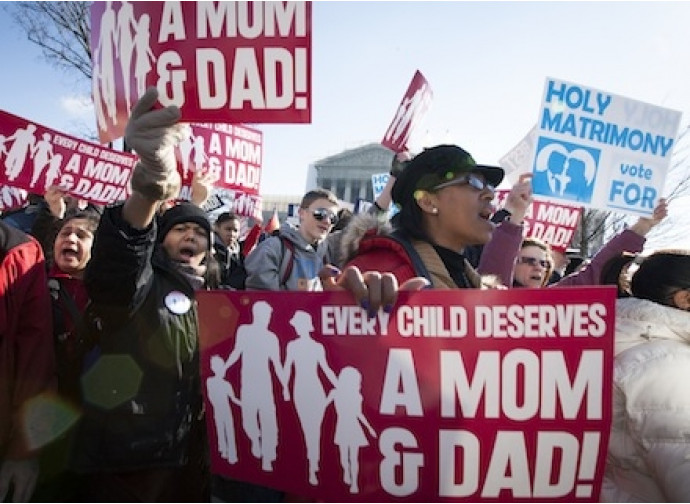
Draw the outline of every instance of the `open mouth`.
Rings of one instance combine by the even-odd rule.
[[[73,259],[78,260],[79,256],[77,251],[72,249],[62,249],[60,253],[61,256],[66,259]]]
[[[193,248],[189,247],[183,247],[179,249],[179,255],[180,259],[187,261],[191,260],[191,258],[195,255],[195,251]]]

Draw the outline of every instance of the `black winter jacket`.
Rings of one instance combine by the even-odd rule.
[[[78,471],[126,470],[160,467],[177,467],[187,463],[190,435],[197,422],[201,422],[202,399],[200,386],[197,307],[192,286],[167,258],[163,249],[156,245],[156,224],[142,231],[131,228],[123,219],[121,205],[105,210],[94,240],[91,260],[86,271],[85,282],[92,302],[93,328],[98,342],[87,359],[87,369],[81,378],[85,412],[79,427],[73,467]]]

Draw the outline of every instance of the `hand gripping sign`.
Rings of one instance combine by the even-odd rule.
[[[427,81],[420,71],[416,71],[400,104],[391,123],[388,128],[381,143],[384,146],[396,152],[400,152],[408,150],[407,143],[413,130],[422,120],[430,106],[433,94]]]
[[[611,417],[615,287],[514,290],[468,290],[401,292],[396,309],[390,314],[380,311],[372,318],[344,292],[303,293],[199,291],[202,386],[205,395],[212,469],[217,474],[328,502],[430,502],[487,501],[598,502],[607,448]]]
[[[549,244],[551,248],[564,254],[569,246],[579,223],[582,207],[565,204],[560,204],[534,197],[524,217],[524,236],[539,239]],[[506,198],[510,191],[506,190],[496,190],[496,203],[498,207],[502,207]]]
[[[307,123],[311,121],[311,3],[302,1],[274,2],[178,2],[123,2],[93,2],[91,9],[92,90],[100,139],[103,143],[121,137],[132,106],[149,86],[157,86],[162,106],[177,105],[182,111],[182,120],[189,122],[232,123]]]

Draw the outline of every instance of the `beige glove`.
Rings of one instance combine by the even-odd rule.
[[[152,108],[158,99],[158,90],[151,86],[135,105],[125,131],[125,141],[140,158],[134,169],[131,180],[132,190],[138,192],[147,198],[153,200],[165,200],[178,196],[181,180],[177,168],[174,148],[189,132],[188,125],[178,123],[181,115],[179,108],[174,106],[153,110]]]

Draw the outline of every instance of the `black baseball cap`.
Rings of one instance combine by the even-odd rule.
[[[479,165],[468,152],[456,145],[438,145],[424,150],[412,159],[409,164],[396,180],[392,189],[392,200],[402,206],[415,200],[414,194],[418,190],[430,190],[442,183],[447,182],[463,174],[476,172],[483,175],[488,183],[495,187],[499,185],[503,179],[505,174],[504,170],[497,166]]]

